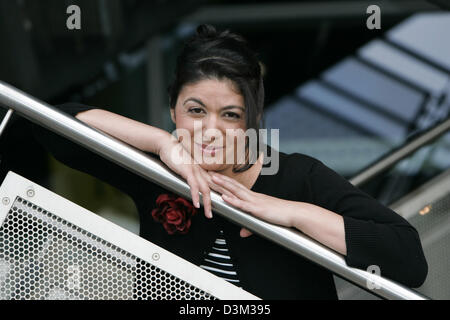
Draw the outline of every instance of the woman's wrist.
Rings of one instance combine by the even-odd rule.
[[[293,215],[292,226],[312,238],[327,246],[341,254],[346,255],[345,230],[343,219],[341,215],[313,204],[304,202],[297,202],[297,208],[295,211],[296,215]]]
[[[306,218],[305,218],[308,213],[308,203],[303,202],[291,201],[290,202],[290,206],[288,211],[288,215],[287,215],[289,223],[289,226],[297,229],[301,231],[304,227],[306,220]]]
[[[156,134],[152,135],[152,137],[154,148],[153,152],[160,157],[161,151],[164,147],[178,143],[177,139],[171,134],[168,132],[163,130],[157,129],[161,131]]]

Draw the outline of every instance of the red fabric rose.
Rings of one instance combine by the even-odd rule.
[[[197,210],[190,202],[183,198],[172,194],[160,194],[156,201],[157,208],[153,209],[151,213],[154,220],[163,224],[163,226],[168,233],[168,234],[172,235],[176,233],[185,234],[189,231],[191,224],[191,219],[197,212]]]

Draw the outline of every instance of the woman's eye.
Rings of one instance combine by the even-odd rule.
[[[189,109],[189,112],[195,114],[199,114],[203,113],[203,109],[199,108],[194,108],[196,107]]]
[[[230,112],[228,112],[224,114],[226,116],[224,117],[238,119],[240,118],[240,115],[236,113]]]

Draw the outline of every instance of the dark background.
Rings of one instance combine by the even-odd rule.
[[[212,23],[220,29],[227,28],[244,35],[260,56],[267,69],[266,81],[268,105],[300,84],[354,51],[354,50],[399,22],[417,12],[437,9],[427,1],[378,1],[383,9],[382,30],[368,30],[365,24],[368,16],[364,9],[373,2],[365,1],[216,1],[194,0],[172,1],[116,0],[84,0],[74,1],[52,0],[32,1],[0,0],[0,33],[3,44],[0,53],[0,79],[50,103],[56,103],[76,99],[83,102],[98,101],[95,96],[113,85],[123,86],[131,78],[137,78],[132,87],[146,87],[145,66],[150,55],[134,63],[123,58],[144,51],[154,37],[163,37],[165,42],[161,45],[166,58],[163,67],[166,77],[160,81],[168,83],[177,51],[184,38],[200,23]],[[133,94],[124,87],[121,99],[101,98],[113,109],[119,109],[131,114],[151,108],[144,95],[131,101],[140,103],[140,107],[124,106]],[[65,27],[68,15],[65,8],[74,3],[82,9],[82,30],[69,30]]]
[[[309,79],[313,78],[372,39],[382,36],[385,31],[417,12],[436,11],[439,6],[423,0],[369,1],[334,0],[324,1],[249,1],[161,0],[157,1],[135,0],[80,0],[76,1],[50,0],[0,0],[0,37],[2,41],[0,52],[0,79],[50,104],[56,104],[72,101],[101,107],[171,131],[166,89],[171,79],[175,59],[185,39],[193,33],[197,25],[210,22],[219,29],[229,29],[243,35],[258,53],[265,68],[266,106],[287,94]],[[0,140],[1,154],[1,179],[10,169],[47,187],[52,184],[48,174],[50,170],[47,153],[35,142],[25,123],[15,114],[6,131]],[[376,3],[382,8],[382,30],[368,30],[366,7]],[[68,30],[65,23],[69,16],[65,9],[74,3],[81,8],[81,30]]]

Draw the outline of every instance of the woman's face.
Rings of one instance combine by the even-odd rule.
[[[222,171],[232,168],[237,160],[237,149],[242,150],[243,135],[246,129],[245,108],[244,99],[230,80],[205,79],[192,84],[185,85],[179,93],[175,108],[171,109],[171,117],[176,125],[177,133],[183,135],[182,142],[185,148],[190,151],[191,155],[205,170]],[[237,136],[241,139],[234,138]]]

